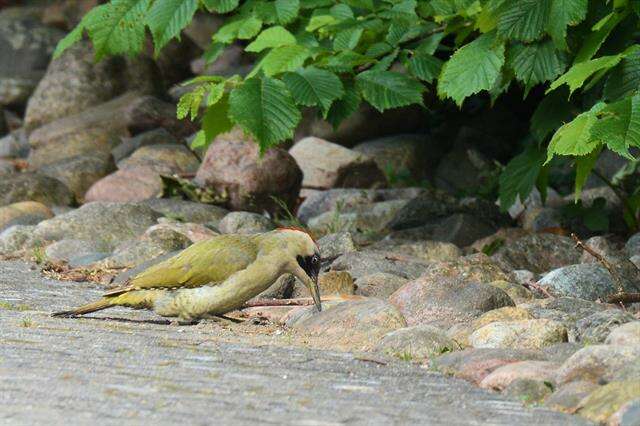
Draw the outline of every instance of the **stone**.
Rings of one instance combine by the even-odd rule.
[[[0,233],[0,254],[9,254],[30,247],[32,240],[32,236],[35,226],[33,225],[13,225]]]
[[[81,204],[84,200],[84,196],[91,185],[115,170],[115,165],[111,156],[97,155],[79,155],[40,167],[38,171],[44,175],[57,179],[66,185],[73,193],[77,201]]]
[[[534,298],[533,293],[522,285],[502,280],[498,280],[489,283],[489,284],[502,290],[509,295],[510,298],[517,304],[525,302],[530,300]]]
[[[470,381],[476,384],[481,383],[484,378],[491,373],[502,366],[521,361],[544,361],[546,357],[539,351],[527,350],[508,348],[471,348],[455,352],[447,353],[432,360],[431,367],[437,371]]]
[[[500,391],[504,389],[516,380],[527,379],[543,382],[554,383],[555,377],[555,370],[559,367],[558,363],[546,361],[522,361],[512,363],[499,367],[484,378],[479,387]]]
[[[434,240],[450,242],[460,247],[465,247],[482,238],[495,233],[496,228],[480,218],[472,214],[462,213],[458,213],[445,218],[438,223],[432,235]]]
[[[362,142],[354,146],[352,150],[368,156],[376,162],[380,170],[384,171],[388,178],[395,180],[392,184],[420,181],[426,177],[426,172],[438,161],[438,156],[434,154],[436,150],[427,150],[428,142],[426,135],[418,134],[399,134]]]
[[[356,294],[369,297],[374,297],[386,299],[387,298],[409,281],[408,279],[391,273],[379,272],[374,273],[362,276],[357,280],[356,285],[357,285]]]
[[[628,364],[636,361],[640,355],[640,346],[592,345],[584,348],[578,351],[564,362],[559,370],[557,379],[558,383],[566,383],[576,380],[588,380],[596,383],[600,381],[609,382],[619,370]]]
[[[523,378],[524,379],[517,379],[513,381],[503,390],[502,395],[509,396],[515,398],[521,401],[526,405],[530,405],[539,403],[552,393],[552,386],[549,382]]]
[[[122,142],[115,146],[111,151],[111,153],[116,163],[128,157],[137,150],[142,147],[159,144],[166,145],[171,145],[179,143],[178,139],[173,135],[163,128],[158,128],[146,131],[129,138],[123,138]]]
[[[325,309],[321,312],[305,319],[288,324],[299,331],[314,336],[320,337],[336,348],[355,350],[370,350],[389,332],[406,326],[406,322],[399,311],[393,305],[379,299],[364,299],[366,300],[346,301]],[[312,306],[307,309],[316,309]]]
[[[628,363],[614,374],[611,377],[611,381],[636,380],[640,380],[640,357],[637,357],[633,362]]]
[[[559,387],[545,400],[544,405],[549,408],[567,413],[574,413],[580,402],[582,400],[591,393],[598,388],[598,385],[588,381],[573,381]]]
[[[38,202],[29,201],[25,201],[8,205],[4,207],[0,207],[0,232],[5,230],[14,225],[34,225],[43,220],[53,217],[53,212],[46,206]]]
[[[614,261],[622,256],[622,251],[606,238],[602,236],[595,236],[584,241],[585,245],[591,248],[601,255],[605,257],[606,260]],[[584,250],[579,263],[599,263],[599,260]]]
[[[29,144],[31,148],[29,159],[30,166],[36,169],[45,165],[78,155],[94,155],[101,154],[110,155],[112,149],[116,147],[124,136],[131,136],[152,129],[162,127],[176,137],[185,137],[193,133],[196,129],[194,124],[188,120],[177,120],[175,113],[175,105],[163,101],[159,99],[134,92],[128,92],[107,102],[86,109],[73,115],[58,119],[40,127],[29,134]]]
[[[93,48],[88,41],[82,41],[70,47],[59,57],[51,61],[44,76],[39,82],[27,105],[25,116],[25,128],[33,129],[62,117],[70,116],[107,101],[129,90],[134,90],[146,93],[154,93],[160,86],[159,74],[152,61],[142,58],[133,59],[110,55],[99,62],[95,61]]]
[[[527,208],[520,217],[520,220],[522,224],[522,228],[526,231],[535,233],[540,232],[544,232],[553,229],[561,229],[563,223],[561,211],[558,209],[547,207],[535,207],[531,208]]]
[[[18,129],[0,138],[0,158],[23,158],[27,156],[29,152],[29,146],[26,132],[22,129]]]
[[[270,148],[261,157],[258,145],[251,140],[242,136],[241,130],[237,130],[218,136],[209,147],[195,178],[197,184],[211,189],[228,197],[227,207],[234,210],[241,210],[261,213],[265,211],[274,212],[281,209],[273,197],[278,198],[292,210],[298,196],[302,179],[302,173],[295,161],[286,151],[278,148]]]
[[[348,272],[342,271],[328,271],[319,275],[318,280],[319,291],[322,296],[348,295],[354,295],[356,287],[352,278]],[[306,298],[311,297],[309,290],[299,280],[295,280],[295,282],[290,298]]]
[[[296,278],[291,274],[283,274],[267,289],[251,300],[272,299],[277,299],[290,298],[296,282]],[[283,315],[289,312],[289,308],[284,312],[282,312]],[[243,312],[247,311],[243,308]],[[282,315],[278,318],[281,319]],[[279,321],[277,322],[281,323],[283,322]]]
[[[459,349],[459,347],[456,342],[449,338],[444,331],[432,326],[426,325],[420,325],[398,329],[386,334],[374,348],[375,351],[378,351],[407,360],[422,361],[427,360],[434,356]]]
[[[80,258],[88,256],[94,256],[98,253],[102,258],[109,254],[101,251],[100,247],[96,246],[92,241],[88,240],[67,239],[63,239],[47,246],[45,250],[45,255],[48,260],[55,262],[69,262],[74,258]]]
[[[154,230],[166,229],[184,236],[191,242],[194,243],[212,238],[220,234],[201,224],[188,222],[183,222],[168,218],[163,217],[158,219],[158,224],[151,227],[146,232],[150,232]]]
[[[0,66],[0,105],[10,105],[23,106],[44,74],[52,54],[58,42],[65,35],[62,31],[48,27],[39,22],[38,19],[25,13],[21,13],[17,16],[10,14],[8,10],[1,10],[0,15],[0,57],[11,60],[3,60]]]
[[[123,242],[131,240],[144,233],[146,229],[155,224],[160,215],[147,206],[125,203],[106,203],[96,202],[83,205],[78,209],[57,216],[39,223],[34,230],[34,236],[45,241],[56,241],[67,238],[93,241],[103,250],[111,250]]]
[[[454,261],[462,256],[462,252],[455,244],[439,241],[428,240],[411,242],[385,239],[374,244],[368,247],[368,249],[377,250],[379,249],[413,257],[429,262],[445,261]]]
[[[635,233],[637,234],[632,235],[627,241],[624,248],[628,257],[631,257],[636,255],[640,255],[640,233]]]
[[[140,204],[146,205],[167,218],[182,222],[202,224],[208,224],[217,227],[221,219],[225,217],[229,212],[225,209],[215,205],[199,203],[175,198],[152,198],[140,202]]]
[[[591,421],[599,423],[604,423],[618,410],[625,404],[630,401],[640,398],[640,380],[626,380],[628,381],[613,382],[605,385],[595,390],[580,402],[576,411],[577,414]]]
[[[447,336],[454,340],[461,348],[466,348],[470,347],[469,340],[469,336],[473,333],[474,329],[470,324],[466,323],[457,323],[449,327],[447,331]]]
[[[473,321],[472,326],[474,330],[476,330],[490,323],[501,321],[512,321],[533,319],[532,315],[526,310],[522,308],[510,306],[507,306],[489,311],[480,316],[480,317]]]
[[[485,180],[485,173],[490,167],[489,161],[478,151],[473,148],[465,146],[455,146],[451,151],[444,156],[438,164],[435,173],[435,181],[436,187],[454,194],[462,192],[473,192],[473,189],[479,189]]]
[[[93,8],[99,5],[99,0],[73,0],[71,1],[65,1],[49,3],[46,7],[42,9],[41,20],[45,25],[63,29],[70,32],[81,20],[83,16]]]
[[[200,164],[196,156],[186,146],[179,144],[155,144],[140,147],[127,158],[118,162],[118,168],[121,169],[141,167],[148,167],[160,174],[166,175],[181,174],[185,173],[188,174],[196,172]]]
[[[342,255],[335,260],[331,265],[331,270],[343,271],[348,271],[356,281],[363,276],[378,272],[382,272],[394,274],[406,278],[417,278],[428,268],[428,264],[418,259],[407,256],[396,256],[392,252],[366,251],[349,252]]]
[[[614,414],[610,416],[608,421],[608,425],[613,426],[636,426],[640,425],[640,398],[625,402]]]
[[[618,285],[605,267],[599,264],[590,263],[588,264],[579,264],[566,266],[555,269],[546,274],[537,284],[556,296],[569,296],[594,301],[601,299],[606,299],[606,297],[617,292]],[[635,286],[631,282],[624,281],[626,291],[635,291]]]
[[[317,189],[326,189],[342,187],[349,188],[360,188],[383,187],[387,184],[384,174],[373,159],[369,156],[316,137],[308,137],[299,141],[289,150],[289,154],[293,157],[300,167],[303,173],[302,186]]]
[[[253,234],[267,232],[276,228],[272,221],[264,216],[256,213],[246,212],[230,212],[220,220],[218,228],[222,234],[228,234],[234,233],[247,234]]]
[[[556,321],[544,319],[532,319],[528,320],[493,322],[478,329],[469,337],[469,341],[472,346],[478,348],[508,348],[531,349],[539,349],[555,343],[567,341],[567,329],[560,323]]]
[[[521,228],[511,228],[501,227],[494,234],[480,239],[471,244],[470,248],[477,252],[481,252],[490,256],[494,253],[507,242],[511,242],[530,234]]]
[[[320,251],[320,255],[323,260],[328,260],[332,261],[341,255],[347,253],[352,252],[357,250],[357,248],[350,233],[348,232],[337,232],[339,233],[328,234],[316,241]]]
[[[304,200],[298,209],[297,214],[298,219],[303,223],[307,223],[310,218],[317,216],[329,211],[347,211],[358,206],[367,206],[373,203],[378,202],[397,200],[409,200],[416,197],[425,190],[422,188],[408,188],[374,189],[336,188],[328,190],[308,192]]]
[[[578,340],[586,344],[590,344],[603,343],[614,329],[618,328],[622,324],[628,323],[635,320],[634,316],[617,308],[598,312],[577,321],[576,326],[578,333]]]
[[[640,346],[640,321],[632,321],[614,328],[605,339],[605,344],[614,345],[636,345]]]
[[[163,183],[158,173],[154,170],[148,167],[133,167],[115,171],[115,172],[95,182],[85,193],[84,198],[84,203],[95,202],[119,202],[121,203],[143,201],[156,198],[161,196],[163,192]]]
[[[0,180],[0,206],[4,206],[21,201],[36,201],[48,206],[57,205],[70,205],[73,201],[73,195],[63,183],[56,179],[33,172],[25,172],[6,176],[3,176]]]
[[[308,226],[312,231],[323,234],[330,233],[334,233],[339,231],[346,232],[379,232],[384,230],[387,224],[406,203],[406,200],[390,200],[370,204],[365,206],[359,206],[345,211],[339,210],[326,212],[318,216],[308,219]]]
[[[542,349],[544,353],[547,357],[549,361],[555,361],[553,362],[563,363],[576,352],[581,349],[583,345],[577,343],[567,342],[560,342],[547,346]]]
[[[525,269],[537,273],[541,273],[565,266],[579,263],[581,255],[579,251],[574,248],[574,242],[568,237],[552,234],[534,234],[527,235],[514,241],[508,241],[491,256],[494,260],[506,269]]]
[[[406,284],[389,297],[389,301],[399,308],[405,317],[409,325],[428,323],[436,324],[448,327],[456,323],[469,321],[479,317],[485,312],[505,306],[513,306],[513,302],[506,293],[501,290],[486,284],[466,281],[460,278],[443,278],[436,280],[428,279],[428,272],[421,277]]]

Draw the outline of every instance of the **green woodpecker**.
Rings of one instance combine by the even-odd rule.
[[[115,306],[123,306],[139,309],[150,309],[163,317],[177,317],[182,321],[190,321],[202,318],[221,315],[239,308],[247,301],[268,288],[284,273],[292,274],[308,287],[318,311],[322,308],[317,281],[321,262],[317,245],[308,234],[300,230],[284,228],[262,234],[248,235],[231,234],[218,236],[194,244],[173,257],[151,267],[126,281],[123,285],[104,294],[100,300],[69,311],[54,313],[53,316],[71,316],[82,315]]]

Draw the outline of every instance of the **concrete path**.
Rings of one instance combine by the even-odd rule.
[[[579,418],[540,409],[525,409],[519,403],[474,387],[466,382],[432,373],[416,365],[400,362],[383,365],[359,359],[353,354],[314,350],[286,345],[287,334],[275,334],[269,339],[278,339],[279,345],[268,345],[245,335],[215,333],[214,323],[187,327],[170,326],[147,313],[116,310],[96,316],[104,319],[51,319],[47,313],[86,302],[99,294],[100,288],[94,284],[53,281],[44,278],[24,262],[0,262],[0,425],[29,424],[156,425],[161,424],[220,425],[235,424],[360,425],[420,424],[435,425],[585,425]]]

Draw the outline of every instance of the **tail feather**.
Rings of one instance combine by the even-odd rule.
[[[114,306],[113,301],[107,298],[103,298],[95,302],[87,304],[72,310],[56,312],[50,315],[53,317],[72,317],[80,315],[84,315],[90,313],[102,310]]]

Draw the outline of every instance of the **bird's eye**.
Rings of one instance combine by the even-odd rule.
[[[319,261],[319,257],[316,255],[314,255],[311,260],[312,264],[316,265]]]

